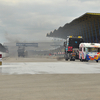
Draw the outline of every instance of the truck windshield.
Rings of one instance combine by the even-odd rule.
[[[69,38],[69,46],[72,46],[74,48],[79,48],[79,44],[83,42],[83,39],[81,38]]]
[[[87,48],[88,50],[88,52],[100,52],[100,48],[96,48],[92,47],[91,48]]]

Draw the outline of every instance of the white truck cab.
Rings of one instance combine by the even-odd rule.
[[[100,44],[98,43],[80,43],[79,48],[79,57],[80,61],[87,60],[85,61],[91,60],[95,60],[97,63],[99,59],[100,61]]]

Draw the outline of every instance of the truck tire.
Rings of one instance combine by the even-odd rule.
[[[87,61],[89,60],[85,59],[86,62],[89,62]]]
[[[70,59],[70,61],[75,61],[75,59]]]
[[[64,59],[67,61],[68,61],[68,59]]]
[[[83,61],[82,56],[80,60],[82,63]]]
[[[88,62],[88,60],[85,61]]]
[[[72,60],[75,61],[75,59]]]
[[[98,60],[95,61],[98,62]]]
[[[72,61],[72,59],[69,60]]]

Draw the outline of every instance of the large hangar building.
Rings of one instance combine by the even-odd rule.
[[[100,43],[100,13],[85,13],[85,14],[81,16],[78,18],[77,18],[71,22],[66,24],[62,27],[58,27],[60,28],[57,30],[52,31],[54,32],[47,33],[47,37],[56,37],[66,39],[68,35],[69,37],[70,35],[75,36],[81,36],[83,37],[85,42],[91,42],[96,43],[94,42],[99,43]]]

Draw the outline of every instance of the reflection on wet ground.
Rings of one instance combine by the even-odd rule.
[[[72,62],[74,63],[70,62],[25,62],[23,63],[3,63],[2,67],[1,65],[0,68],[0,73],[3,74],[78,74],[93,73],[100,73],[100,63],[84,62]]]

